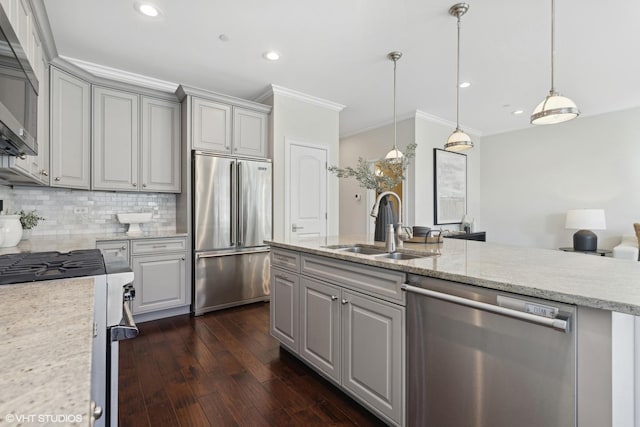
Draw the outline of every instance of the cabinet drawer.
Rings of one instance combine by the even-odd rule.
[[[103,254],[109,256],[114,256],[123,257],[129,262],[129,240],[120,240],[118,241],[107,241],[97,242],[96,245],[97,249],[100,249]]]
[[[186,252],[186,240],[183,238],[169,238],[165,239],[145,239],[132,241],[132,255],[144,254],[148,254],[170,252]]]
[[[405,273],[344,261],[304,254],[301,258],[301,273],[306,275],[324,280],[355,290],[393,302],[405,305],[405,296],[400,287],[406,280]]]
[[[271,248],[271,265],[274,266],[290,270],[296,272],[300,272],[300,254],[296,252],[280,249]]]

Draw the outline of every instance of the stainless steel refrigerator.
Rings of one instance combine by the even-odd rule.
[[[269,248],[263,240],[270,240],[272,235],[272,163],[268,160],[254,160],[195,152],[193,156],[193,222],[194,264],[193,315],[199,315],[211,311],[257,301],[269,300]]]

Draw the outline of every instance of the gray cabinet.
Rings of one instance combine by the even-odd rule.
[[[392,425],[405,425],[405,336],[405,297],[399,286],[406,280],[405,273],[335,259],[276,248],[272,248],[271,307],[271,334],[309,364]]]
[[[96,190],[111,190],[165,192],[180,192],[180,119],[179,103],[141,96],[133,93],[101,87],[94,87],[93,102],[93,181],[92,188]]]
[[[90,84],[83,80],[55,68],[51,66],[50,86],[50,147],[51,169],[51,185],[55,187],[90,189]]]
[[[298,341],[299,313],[298,309],[299,287],[299,275],[282,269],[271,267],[270,278],[270,327],[271,335],[277,339],[284,345],[296,353],[298,352]]]
[[[94,87],[93,96],[93,120],[92,124],[93,146],[93,157],[92,170],[93,182],[92,187],[96,190],[136,190],[138,185],[138,176],[139,134],[138,130],[139,98],[136,94],[100,87]]]
[[[231,106],[224,104],[203,99],[197,98],[193,98],[192,107],[192,124],[193,134],[192,149],[197,150],[231,153]]]
[[[245,155],[259,157],[267,157],[267,115],[263,113],[238,107],[234,107],[233,112],[233,142],[232,146],[234,155]]]
[[[341,291],[339,287],[304,277],[301,279],[300,294],[300,346],[299,350],[300,356],[338,383],[341,383]]]
[[[146,97],[142,97],[141,167],[139,180],[142,184],[142,191],[167,192],[180,192],[180,105],[175,102]]]
[[[342,318],[343,329],[342,342],[342,386],[347,390],[367,403],[376,410],[400,425],[404,417],[404,353],[404,308],[354,292],[343,290],[341,303],[343,307]]]
[[[186,293],[186,271],[185,254],[173,253],[175,254],[136,255],[132,256],[132,265],[134,273],[134,284],[136,291],[136,296],[133,302],[132,313],[138,314],[167,309],[183,306],[187,304]]]

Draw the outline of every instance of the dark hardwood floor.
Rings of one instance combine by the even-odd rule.
[[[221,311],[198,317],[186,315],[139,324],[140,334],[137,338],[120,342],[119,401],[119,421],[121,426],[308,426],[378,426],[384,424],[362,407],[286,351],[280,349],[277,342],[269,335],[269,303],[260,303]]]

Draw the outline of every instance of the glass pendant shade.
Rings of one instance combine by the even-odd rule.
[[[580,113],[575,103],[570,99],[555,93],[551,93],[536,107],[531,116],[531,124],[552,124],[559,123],[570,120],[577,117]]]
[[[400,159],[403,157],[403,153],[395,147],[387,153],[385,157],[385,159],[392,160],[396,159]]]
[[[449,137],[445,146],[445,150],[450,151],[462,151],[473,148],[475,146],[471,140],[470,136],[461,130],[457,128]]]

